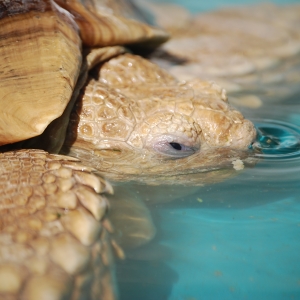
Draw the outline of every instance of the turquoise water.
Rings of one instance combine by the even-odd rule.
[[[186,217],[182,219],[182,211],[169,212],[164,230],[166,234],[164,244],[170,247],[179,247],[173,257],[168,262],[180,275],[168,299],[282,299],[299,299],[300,294],[299,287],[300,264],[299,259],[299,218],[300,206],[296,198],[287,196],[274,203],[263,205],[259,207],[252,207],[240,209],[204,209],[196,211],[192,209],[185,209]],[[172,237],[172,230],[169,225],[174,222],[174,217],[178,217],[183,228],[192,228],[189,236],[182,230],[180,237],[183,247],[177,244]],[[247,199],[251,201],[251,195],[244,195]]]
[[[178,0],[167,0],[161,1],[157,0],[154,2],[162,2],[175,3],[184,6],[192,12],[206,11],[209,10],[217,9],[222,7],[229,6],[245,4],[248,4],[265,3],[270,1],[252,0],[241,0],[243,1],[235,0],[228,1],[220,0],[203,1],[191,0],[184,0],[186,1]],[[281,4],[296,3],[300,3],[300,1],[298,0],[289,0],[285,1],[281,0],[273,0],[272,3]]]
[[[245,170],[241,175],[221,183],[199,188],[189,193],[189,187],[185,187],[187,196],[175,198],[172,202],[148,205],[158,232],[155,239],[145,246],[127,252],[127,260],[118,264],[117,273],[120,289],[120,300],[185,300],[270,299],[275,300],[300,299],[300,145],[300,91],[289,98],[273,102],[271,98],[259,110],[242,108],[243,114],[255,123],[260,133],[260,140],[263,151],[262,159],[254,168]],[[193,1],[180,1],[192,11],[210,9],[225,5],[220,1],[212,1],[208,3]],[[243,1],[243,3],[254,3],[260,1]],[[287,1],[294,4],[300,1]]]
[[[168,204],[149,206],[159,231],[154,241],[144,247],[130,251],[128,260],[120,264],[118,269],[121,291],[121,299],[148,299],[189,300],[212,299],[300,299],[300,263],[299,259],[300,241],[300,160],[296,153],[295,157],[273,158],[262,161],[254,168],[246,171],[238,177],[219,184],[204,187],[188,197],[178,199]]]
[[[282,158],[280,154],[272,154],[253,169],[247,171],[239,177],[211,187],[207,190],[198,194],[204,202],[198,203],[190,199],[191,207],[172,209],[164,208],[160,213],[163,218],[163,239],[161,243],[173,250],[173,256],[167,261],[170,265],[179,275],[170,295],[166,299],[271,299],[300,299],[300,263],[299,258],[300,238],[300,171],[299,148],[294,151],[295,156],[285,153],[286,158]],[[179,233],[174,233],[174,224],[180,228]]]

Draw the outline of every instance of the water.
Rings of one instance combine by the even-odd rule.
[[[259,133],[257,146],[262,149],[261,159],[254,168],[245,170],[241,175],[221,183],[198,188],[178,187],[183,196],[179,196],[177,189],[166,191],[165,187],[157,187],[155,192],[169,198],[171,193],[172,200],[165,203],[148,203],[157,232],[154,240],[144,246],[126,251],[127,260],[118,263],[117,274],[120,287],[121,300],[137,299],[154,300],[265,299],[279,300],[288,299],[300,299],[300,262],[299,258],[300,248],[300,94],[299,89],[293,96],[273,103],[271,97],[260,109],[240,108],[245,116],[254,122]],[[188,8],[201,7],[196,1],[186,1]],[[209,8],[213,8],[221,3],[217,1],[210,1]],[[209,9],[206,4],[200,9]]]
[[[178,198],[168,203],[149,205],[156,226],[158,230],[156,237],[152,242],[142,247],[127,252],[128,259],[118,265],[118,275],[122,300],[133,299],[189,300],[212,299],[300,299],[300,262],[299,258],[300,244],[300,171],[299,138],[300,128],[290,123],[260,120],[256,124],[259,129],[268,130],[268,135],[261,138],[265,141],[271,138],[276,141],[273,145],[267,142],[264,149],[265,157],[252,169],[245,170],[240,176],[221,183],[200,188],[188,196]],[[300,113],[300,104],[297,109]],[[163,187],[160,192],[164,192]]]
[[[184,1],[180,0],[165,0],[163,1],[159,0],[154,0],[157,2],[166,2],[180,4],[178,5],[184,6],[193,12],[204,11],[212,10],[227,6],[246,4],[266,3],[268,1],[254,0],[232,0],[228,1],[220,0],[205,1],[187,0]],[[299,0],[274,0],[270,1],[270,2],[278,4],[299,3]]]

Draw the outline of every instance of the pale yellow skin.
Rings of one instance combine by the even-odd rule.
[[[80,164],[73,158],[56,155],[51,155],[41,150],[26,150],[22,151],[1,153],[0,158],[1,193],[0,204],[1,215],[0,228],[0,299],[26,299],[30,300],[53,299],[114,299],[116,294],[112,269],[113,260],[111,248],[115,248],[119,256],[123,257],[123,252],[109,236],[112,230],[106,215],[108,203],[103,193],[112,191],[111,187],[98,177],[91,174],[90,169]]]
[[[109,178],[129,180],[145,178],[147,183],[151,175],[170,177],[182,174],[205,172],[228,167],[233,170],[232,161],[248,156],[247,150],[253,141],[256,134],[253,124],[244,118],[240,113],[229,106],[225,91],[215,83],[196,80],[189,82],[179,82],[173,77],[150,62],[140,57],[129,54],[124,54],[110,60],[100,67],[98,82],[92,78],[85,88],[82,100],[78,101],[72,114],[63,153],[72,155],[92,166]],[[171,151],[169,145],[172,141],[188,147],[187,151]],[[205,174],[201,183],[214,181],[209,175]],[[161,143],[166,151],[158,151]]]

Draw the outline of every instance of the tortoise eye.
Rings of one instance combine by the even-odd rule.
[[[176,150],[182,150],[182,148],[181,144],[174,142],[170,142],[170,145]]]
[[[183,143],[173,142],[166,142],[168,141],[161,142],[161,141],[155,145],[155,150],[160,153],[170,157],[177,158],[181,158],[189,156],[195,153],[196,151],[195,147],[188,146]]]
[[[167,159],[167,157],[172,158],[181,158],[189,156],[194,154],[200,148],[199,145],[191,145],[191,142],[187,139],[180,137],[172,135],[161,135],[151,140],[150,145],[151,143],[151,148],[155,150],[157,152],[164,155]]]

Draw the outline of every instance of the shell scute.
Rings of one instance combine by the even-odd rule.
[[[60,8],[52,1],[24,1],[18,2],[12,1],[2,2],[0,16],[1,33],[0,38],[0,57],[5,58],[0,61],[1,74],[0,72],[0,103],[1,107],[0,118],[0,145],[17,142],[41,134],[49,123],[61,115],[70,100],[78,77],[81,64],[81,43],[76,25],[69,13]]]
[[[106,2],[104,7],[95,1],[87,0],[80,1],[74,0],[55,0],[59,5],[69,11],[74,17],[80,29],[81,37],[84,44],[90,46],[109,46],[122,44],[143,43],[147,42],[147,45],[158,45],[167,40],[169,36],[165,31],[140,22],[132,19],[129,19],[118,14],[115,9],[109,9]]]

